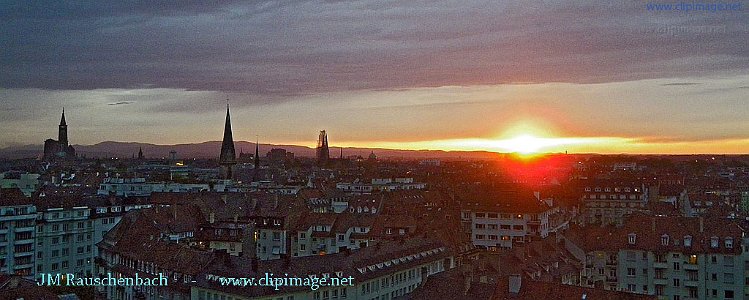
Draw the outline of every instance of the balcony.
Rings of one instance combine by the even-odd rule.
[[[669,266],[667,262],[659,262],[657,261],[653,263],[654,268],[659,269],[667,269]]]
[[[26,227],[17,227],[15,228],[15,232],[19,233],[20,232],[33,232],[36,227],[34,226],[28,226]]]
[[[21,269],[32,268],[34,267],[34,263],[32,262],[30,263],[22,264],[18,264],[14,265],[14,269],[17,270]]]
[[[684,285],[688,287],[698,287],[699,285],[699,281],[695,279],[688,279],[684,281]]]
[[[694,264],[684,263],[686,264],[682,264],[683,268],[686,270],[698,270],[700,269],[698,264]]]
[[[24,244],[33,244],[34,240],[33,238],[29,238],[29,239],[16,240],[14,243],[17,245]]]
[[[32,249],[27,251],[21,252],[16,252],[14,253],[14,257],[31,256],[35,255],[34,254],[34,250]]]

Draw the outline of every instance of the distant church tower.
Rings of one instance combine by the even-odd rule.
[[[319,135],[318,142],[316,150],[316,156],[318,163],[322,165],[327,163],[329,159],[329,149],[327,135],[325,130],[321,130]]]
[[[232,133],[230,117],[229,106],[227,102],[227,111],[226,116],[224,133],[220,155],[219,159],[219,163],[224,169],[224,173],[225,179],[232,179],[233,176],[232,171],[232,167],[237,163],[235,150]]]
[[[60,149],[60,152],[67,152],[68,146],[67,124],[66,124],[64,108],[63,109],[61,119],[59,126],[58,137],[58,141]]]
[[[67,132],[67,126],[65,116],[64,107],[63,109],[60,123],[58,127],[58,140],[49,139],[45,140],[44,147],[44,160],[53,160],[57,158],[75,158],[75,149],[71,146],[69,144]]]

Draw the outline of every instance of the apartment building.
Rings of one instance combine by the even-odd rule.
[[[656,296],[660,299],[742,299],[749,298],[746,287],[749,277],[745,273],[749,264],[742,228],[732,220],[693,218],[674,216],[649,216],[641,214],[635,214],[626,220],[625,225],[619,228],[599,227],[574,228],[567,233],[567,246],[583,258],[585,265],[581,275],[581,285]]]
[[[461,194],[461,221],[466,232],[470,232],[472,244],[486,249],[505,248],[512,248],[514,244],[523,243],[536,239],[545,238],[565,223],[554,223],[559,219],[551,216],[561,213],[559,207],[554,206],[552,202],[542,200],[532,192],[515,190],[475,190]]]
[[[649,198],[648,195],[648,189],[643,182],[608,179],[591,179],[580,181],[582,203],[580,223],[595,224],[612,224],[621,225],[625,217],[637,211],[646,211]]]
[[[12,274],[24,276],[32,276],[34,272],[35,257],[36,221],[37,216],[36,207],[23,194],[19,189],[0,189],[0,273]]]

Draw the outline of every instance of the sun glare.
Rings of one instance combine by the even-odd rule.
[[[497,147],[504,149],[509,152],[513,152],[521,154],[533,154],[537,153],[541,151],[546,147],[556,145],[559,143],[553,140],[555,139],[541,138],[526,134],[511,138],[497,141]]]

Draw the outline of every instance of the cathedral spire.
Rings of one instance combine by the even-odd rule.
[[[60,124],[60,126],[66,126],[65,113],[64,107],[63,106],[61,119]]]
[[[233,139],[232,132],[230,116],[229,105],[227,101],[227,111],[226,116],[224,133],[219,161],[219,162],[226,170],[226,179],[232,179],[232,166],[236,164],[236,156]]]

